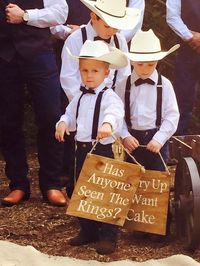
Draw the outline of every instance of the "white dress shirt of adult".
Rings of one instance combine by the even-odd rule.
[[[136,87],[134,82],[140,77],[133,71],[131,77],[130,103],[130,114],[132,129],[139,130],[146,130],[156,128],[156,112],[157,90],[158,73],[156,69],[149,78],[155,82],[155,85],[145,84],[140,85]],[[179,119],[179,112],[176,98],[173,87],[170,81],[162,75],[162,110],[161,125],[159,129],[154,136],[153,139],[160,143],[162,145],[166,144],[165,143],[176,131]],[[126,80],[123,80],[116,88],[116,92],[124,102],[125,95]],[[130,136],[125,121],[121,135],[123,139]]]
[[[105,87],[105,83],[100,84],[95,90],[95,94],[86,94],[81,98],[77,121],[76,116],[77,104],[79,99],[81,95],[81,91],[76,94],[76,95],[67,107],[64,116],[63,114],[57,124],[62,121],[66,123],[69,127],[69,131],[77,131],[76,136],[76,140],[82,142],[91,142],[93,141],[91,137],[92,133],[93,122],[93,118],[96,100],[99,92]],[[113,135],[117,138],[121,131],[123,125],[124,109],[123,103],[117,94],[111,89],[107,89],[103,94],[100,111],[98,127],[99,129],[103,123],[109,123],[112,125]],[[108,137],[100,140],[100,143],[104,144],[114,143],[114,137]]]
[[[168,24],[177,35],[182,39],[186,41],[191,39],[193,36],[193,35],[190,30],[187,26],[183,21],[181,17],[181,0],[167,0],[166,3],[167,12],[166,13],[166,19]]]
[[[145,9],[145,0],[129,0],[129,2],[128,7],[133,8],[139,8],[137,9],[141,10],[141,14],[140,19],[137,25],[133,29],[129,30],[121,30],[120,32],[125,38],[127,42],[130,42],[133,37],[137,31],[141,29],[142,28],[144,15]]]
[[[61,85],[64,91],[67,96],[70,102],[79,90],[81,83],[81,79],[79,69],[79,63],[76,61],[71,59],[67,51],[66,46],[73,55],[79,55],[81,48],[83,44],[81,29],[78,29],[69,36],[66,40],[64,46],[62,50],[62,64],[60,77]],[[129,63],[126,67],[119,69],[117,75],[116,84],[121,80],[131,74],[130,65]],[[119,43],[120,50],[124,52],[128,52],[127,44],[125,38],[120,33],[116,33]],[[93,41],[97,35],[89,20],[89,23],[86,25],[87,39]],[[111,69],[109,76],[106,80],[106,84],[109,88],[112,86],[114,75],[115,70]],[[112,35],[111,39],[110,46],[115,46],[114,42],[114,38]]]
[[[36,27],[41,28],[52,27],[60,24],[64,24],[67,18],[68,14],[68,6],[65,0],[43,0],[44,5],[44,9],[27,9],[28,17],[27,25]]]

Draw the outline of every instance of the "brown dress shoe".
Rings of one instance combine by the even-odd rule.
[[[70,239],[68,243],[72,246],[77,246],[86,245],[86,244],[98,241],[98,239],[99,239],[97,234],[90,235],[90,236],[86,234],[85,234],[81,231],[77,236],[71,239]]]
[[[51,190],[47,190],[46,198],[49,203],[55,206],[65,206],[67,205],[67,201],[65,197],[61,191],[56,189],[49,189]]]
[[[10,207],[14,205],[20,204],[21,202],[29,199],[29,195],[25,194],[26,193],[22,190],[17,189],[12,191],[11,191],[8,196],[7,196],[1,200],[1,205],[3,206]]]
[[[116,241],[108,240],[102,240],[98,242],[96,248],[96,252],[101,255],[103,255],[110,254],[114,252],[116,248]]]

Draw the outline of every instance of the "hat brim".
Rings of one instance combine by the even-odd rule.
[[[79,59],[85,59],[101,61],[109,63],[109,67],[115,69],[119,69],[127,66],[128,64],[128,60],[124,53],[121,52],[121,51],[114,47],[110,48],[111,51],[108,53],[98,57],[80,56],[76,56],[71,54],[70,50],[66,47],[67,51],[67,52],[71,58],[77,61],[79,61]]]
[[[181,46],[178,44],[177,44],[175,45],[167,51],[163,51],[156,53],[143,53],[145,54],[140,53],[136,53],[132,52],[126,53],[126,56],[132,61],[138,62],[153,61],[157,61],[162,59],[176,50]]]
[[[126,15],[123,17],[122,18],[116,17],[113,16],[105,13],[96,8],[95,3],[96,5],[96,1],[86,0],[79,0],[85,5],[93,12],[109,25],[110,27],[122,30],[131,29],[132,29],[139,23],[141,14],[141,10],[140,10],[136,8],[126,8]]]

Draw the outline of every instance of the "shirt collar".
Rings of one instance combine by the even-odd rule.
[[[158,81],[158,74],[157,70],[154,70],[154,71],[148,78],[152,79],[155,83],[156,85]],[[134,68],[131,75],[131,84],[133,84],[136,80],[140,78],[136,73],[134,70]]]
[[[93,38],[97,36],[97,34],[91,23],[91,20],[90,20],[87,25],[88,30],[87,33],[91,36],[89,37]]]
[[[97,87],[94,89],[95,93],[97,94],[101,91],[106,87],[105,82],[102,83]]]
[[[92,40],[93,39],[98,36],[95,30],[92,25],[91,20],[90,20],[86,26],[87,26],[87,30],[88,38],[89,36]],[[113,36],[111,36],[111,42],[113,40]]]

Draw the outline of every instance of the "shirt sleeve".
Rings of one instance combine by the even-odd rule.
[[[188,40],[192,38],[193,36],[190,30],[187,26],[183,21],[181,17],[181,0],[167,0],[166,3],[166,20],[170,28],[180,37],[184,40]]]
[[[137,31],[141,29],[142,27],[144,16],[145,5],[145,1],[143,0],[129,0],[129,6],[127,7],[134,8],[139,8],[137,9],[141,10],[141,14],[140,19],[136,26],[132,29],[128,30],[121,30],[120,33],[122,33],[124,36],[127,42],[131,41],[131,40]]]
[[[102,124],[108,122],[106,123],[110,123],[112,125],[113,135],[115,135],[115,137],[119,137],[120,135],[123,123],[124,113],[124,108],[123,103],[116,93],[115,93],[109,89],[111,91],[108,91],[104,94],[106,106],[105,110],[104,108],[103,119]]]
[[[74,131],[76,130],[76,115],[78,99],[79,99],[80,95],[76,95],[78,96],[74,98],[67,107],[65,111],[65,114],[63,114],[58,122],[57,121],[56,128],[60,122],[65,122],[69,129],[69,131],[73,132]]]
[[[162,119],[161,126],[159,130],[154,136],[153,139],[157,141],[161,144],[164,145],[167,140],[174,134],[177,128],[179,119],[179,113],[178,106],[175,94],[172,85],[170,81],[163,77],[162,76],[163,81],[162,106]]]
[[[127,78],[123,80],[122,80],[118,83],[117,84],[115,88],[115,92],[120,98],[124,104],[124,106],[126,109],[125,104],[125,93]],[[125,120],[124,118],[122,129],[120,135],[121,138],[123,139],[129,136],[131,136],[131,135],[128,130],[127,125],[125,121]]]
[[[123,124],[122,130],[120,136],[123,140],[124,139],[127,137],[131,136],[131,135],[128,130],[127,124],[126,123],[124,119]]]
[[[68,6],[65,0],[61,0],[55,4],[55,0],[44,0],[44,8],[40,9],[27,9],[29,19],[27,24],[31,26],[34,26],[40,28],[44,28],[62,24],[64,24],[67,18],[68,14]]]
[[[121,81],[127,78],[131,73],[131,68],[130,61],[127,62],[129,62],[127,66],[119,69],[118,70],[116,82],[116,87],[118,83],[121,83]],[[128,48],[127,43],[123,35],[119,33],[118,32],[117,37],[119,41],[120,50],[125,53],[129,52],[128,51]]]
[[[62,40],[66,40],[66,39],[70,33],[71,32],[71,28],[70,28],[65,25],[56,25],[58,26],[51,27],[50,30],[52,35],[56,38]]]
[[[63,47],[62,54],[61,53],[62,63],[60,77],[61,85],[69,101],[71,101],[75,95],[79,92],[81,81],[79,69],[79,62],[75,60],[70,57],[67,51],[67,47],[73,55],[79,55],[80,50],[82,42],[80,32],[80,30],[78,30],[73,33],[67,38]]]

